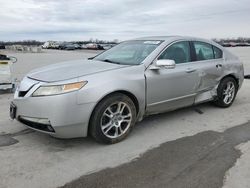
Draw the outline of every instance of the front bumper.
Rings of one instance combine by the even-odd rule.
[[[73,92],[65,94],[59,95],[40,97],[18,97],[18,91],[16,91],[15,97],[13,103],[16,107],[16,119],[30,128],[35,130],[49,134],[56,137],[62,138],[66,138],[83,137],[87,136],[88,129],[89,119],[93,110],[95,106],[95,103],[91,103],[77,104],[77,92]],[[50,123],[38,122],[39,119],[46,120]]]

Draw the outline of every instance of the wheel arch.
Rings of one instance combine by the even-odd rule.
[[[240,84],[240,80],[239,77],[238,79],[236,75],[232,74],[228,74],[224,76],[224,77],[223,76],[221,80],[225,79],[225,78],[230,77],[232,78],[236,81],[238,88]]]
[[[87,131],[89,135],[89,130],[90,130],[89,128],[91,119],[92,119],[93,114],[98,104],[102,101],[108,97],[117,93],[120,93],[125,95],[130,98],[133,102],[135,106],[136,110],[136,113],[137,117],[138,117],[140,109],[139,102],[136,96],[132,93],[128,91],[124,90],[119,90],[115,91],[108,93],[101,98],[100,99],[96,104],[94,108],[93,108],[89,119],[88,126],[88,131]]]

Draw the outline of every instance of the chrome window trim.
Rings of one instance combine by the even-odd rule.
[[[212,46],[214,46],[221,50],[222,52],[222,58],[210,59],[206,60],[194,61],[187,62],[176,64],[176,66],[179,66],[185,64],[191,64],[196,63],[207,62],[217,60],[225,60],[224,53],[224,51],[220,48],[210,43],[197,40],[193,40],[179,39],[181,40],[177,40],[170,43],[164,47],[149,65],[146,69],[156,62],[156,61],[161,54],[169,47],[174,44],[180,42],[200,42],[208,44]],[[190,51],[191,53],[191,49],[190,47]]]

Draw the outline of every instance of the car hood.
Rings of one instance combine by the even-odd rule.
[[[36,69],[32,71],[27,75],[29,78],[41,81],[48,82],[53,82],[66,80],[75,78],[87,75],[98,73],[100,72],[113,70],[128,66],[129,65],[121,65],[104,62],[91,60],[73,60],[75,61],[70,61],[59,63],[58,63],[40,68]]]

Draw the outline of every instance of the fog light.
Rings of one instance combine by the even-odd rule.
[[[54,133],[55,131],[51,125],[50,121],[48,120],[50,119],[44,118],[38,118],[22,116],[18,116],[17,120],[31,128],[38,130],[47,132]]]
[[[49,120],[50,119],[44,118],[37,118],[31,117],[21,116],[21,118],[28,121],[37,123],[46,125],[50,125],[51,124]]]
[[[49,125],[48,124],[47,128],[49,131],[54,132],[54,129]]]

